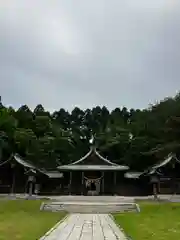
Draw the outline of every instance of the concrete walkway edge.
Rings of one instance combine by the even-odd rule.
[[[117,227],[117,228],[121,229],[120,230],[124,235],[127,239],[129,239],[128,235],[127,235],[122,227],[116,222],[115,217],[111,214],[109,214],[110,217],[114,223]]]
[[[65,221],[70,215],[68,214],[58,222],[47,232],[38,240],[45,240],[51,233],[57,229],[59,225]]]

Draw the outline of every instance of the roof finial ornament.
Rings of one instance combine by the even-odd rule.
[[[94,145],[95,139],[94,140],[94,135],[92,135],[90,140],[89,141],[90,144],[93,145]]]
[[[91,149],[95,149],[96,148],[95,143],[95,134],[92,134],[91,138],[90,138],[89,142]]]

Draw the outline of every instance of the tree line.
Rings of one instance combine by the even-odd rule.
[[[70,113],[62,108],[52,113],[46,111],[42,105],[38,104],[33,111],[27,105],[23,105],[17,110],[12,107],[4,106],[0,99],[0,163],[6,161],[13,153],[17,153],[26,159],[43,168],[54,168],[61,164],[67,164],[80,158],[89,151],[89,141],[92,136],[95,136],[95,140],[97,147],[103,156],[119,164],[126,164],[136,170],[142,170],[147,167],[154,164],[166,156],[169,152],[174,152],[179,156],[180,136],[180,93],[173,97],[167,98],[145,109],[138,109],[116,108],[110,112],[105,106],[102,107],[98,106],[91,109],[82,110],[76,106]]]

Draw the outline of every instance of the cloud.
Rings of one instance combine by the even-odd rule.
[[[75,1],[65,0],[59,1],[41,0],[37,1],[7,0],[0,5],[0,72],[1,93],[4,103],[18,107],[22,104],[28,104],[32,109],[36,104],[41,103],[50,110],[58,109],[62,107],[70,110],[77,105],[82,108],[91,107],[97,105],[105,105],[110,108],[124,106],[138,108],[146,107],[150,103],[176,93],[180,88],[179,78],[180,74],[179,64],[180,60],[180,52],[179,47],[180,35],[179,30],[180,10],[178,1],[162,0],[143,1],[139,0],[86,1],[80,0]]]

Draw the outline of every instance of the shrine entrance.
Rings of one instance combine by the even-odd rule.
[[[98,171],[87,171],[89,172],[85,172],[84,177],[84,182],[87,196],[88,195],[100,195],[102,182],[103,176],[102,172]]]

